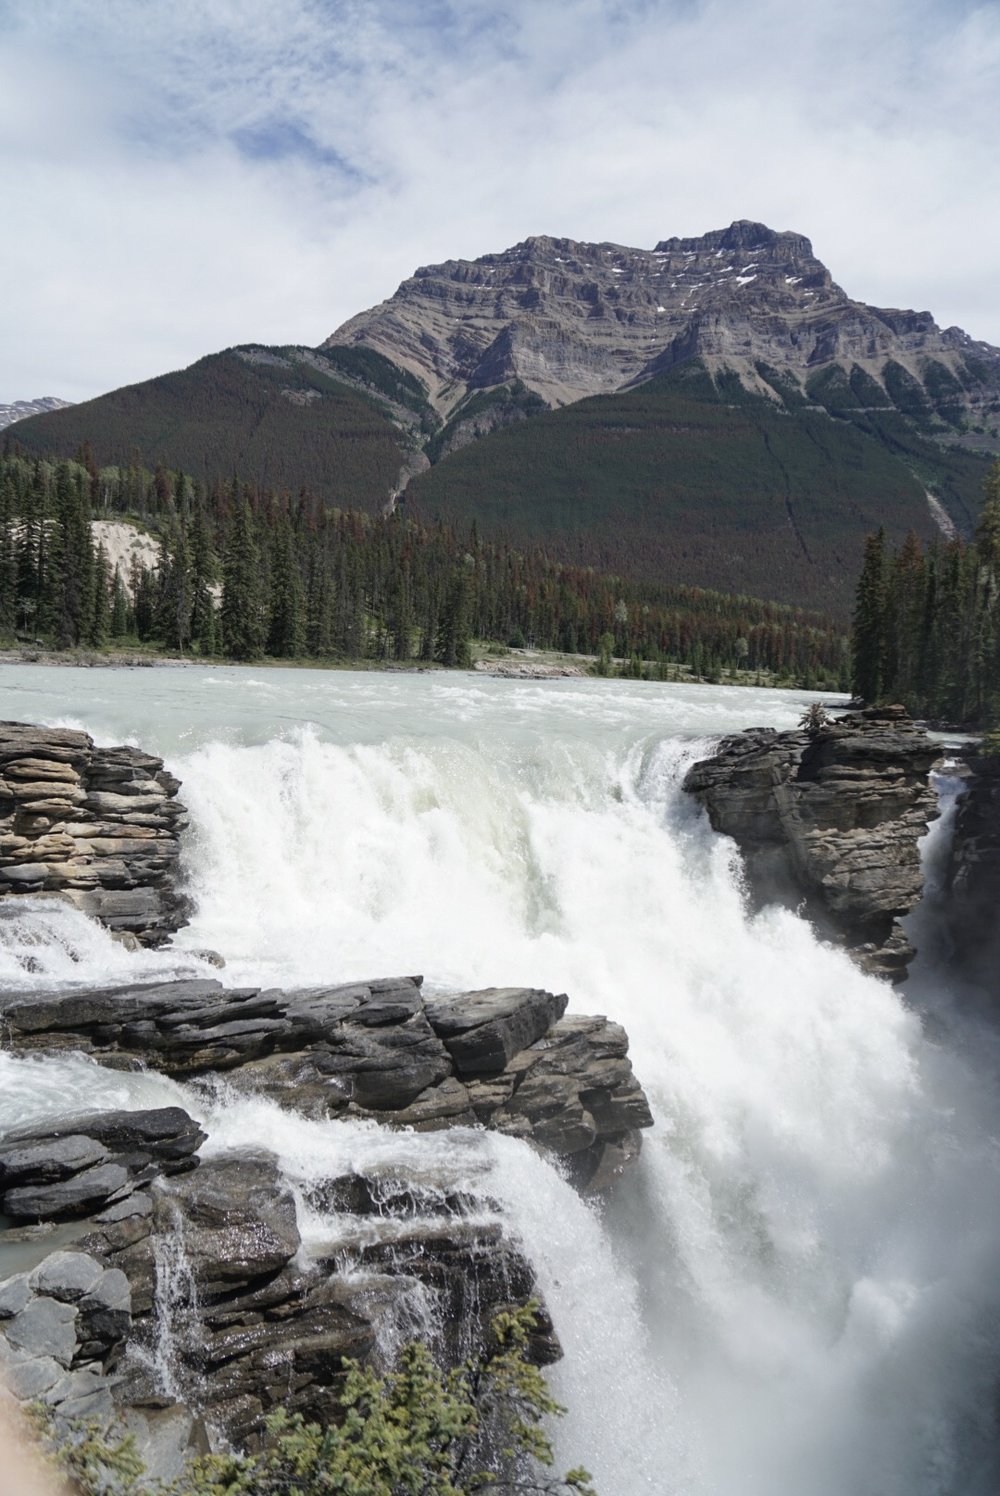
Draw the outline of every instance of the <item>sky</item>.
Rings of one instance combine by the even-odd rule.
[[[535,233],[651,248],[661,238],[702,233],[743,217],[804,233],[847,293],[876,305],[914,307],[1000,346],[1000,0],[0,0],[0,285],[0,401],[54,395],[75,401],[176,368],[237,342],[317,344],[351,315],[386,298],[419,265],[499,251]]]

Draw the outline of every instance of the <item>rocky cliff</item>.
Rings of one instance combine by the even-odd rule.
[[[744,857],[750,891],[757,904],[776,902],[803,908],[822,933],[840,940],[867,971],[901,982],[914,952],[899,923],[920,898],[922,879],[918,842],[938,810],[928,775],[941,751],[900,707],[884,707],[847,714],[809,733],[755,729],[723,739],[714,756],[691,767],[683,786],[705,806],[714,829],[733,837]]]
[[[61,1418],[129,1416],[159,1468],[164,1437],[180,1450],[209,1425],[230,1440],[254,1439],[276,1406],[324,1419],[346,1358],[376,1358],[410,1326],[435,1335],[441,1356],[455,1363],[484,1341],[494,1312],[537,1296],[535,1276],[489,1195],[455,1188],[440,1161],[432,1178],[362,1165],[297,1185],[311,1213],[326,1220],[329,1240],[304,1252],[295,1193],[273,1154],[257,1147],[223,1151],[201,1160],[207,1133],[184,1109],[169,1107],[151,1111],[95,1113],[9,1132],[0,1144],[0,1369],[17,1398],[45,1400]],[[225,1073],[227,1086],[316,1116],[371,1119],[423,1131],[459,1126],[499,1130],[559,1158],[579,1186],[605,1188],[638,1150],[639,1130],[652,1124],[648,1105],[628,1063],[626,1035],[606,1019],[565,1017],[566,998],[534,989],[493,989],[450,997],[423,998],[418,978],[405,978],[295,993],[223,988],[213,981],[11,996],[1,1003],[6,1044],[18,1053],[81,1051],[110,1066],[146,1065],[185,1078]],[[561,1354],[545,1308],[537,1315],[531,1354],[542,1363]]]
[[[178,887],[179,832],[186,812],[176,798],[179,782],[165,770],[162,760],[132,747],[97,748],[85,732],[0,722],[0,895],[57,895],[110,928],[147,945],[159,945],[186,920],[186,903]]]
[[[323,348],[372,349],[421,380],[435,409],[447,418],[479,391],[518,384],[553,407],[622,389],[693,359],[736,373],[745,387],[775,399],[818,394],[817,383],[842,385],[847,404],[875,409],[912,409],[916,404],[941,412],[953,423],[957,415],[980,417],[1000,392],[1000,350],[974,341],[958,328],[939,329],[929,312],[874,308],[847,296],[801,234],[775,231],[760,223],[737,221],[728,228],[697,237],[664,239],[652,250],[535,236],[501,253],[419,268],[388,300],[348,321],[328,337]]]
[[[25,1215],[41,1224],[0,1232],[0,1252],[17,1266],[0,1280],[0,1374],[16,1399],[46,1403],[58,1419],[84,1418],[105,1424],[117,1414],[137,1433],[155,1470],[166,1474],[193,1442],[255,1441],[267,1414],[279,1407],[321,1420],[328,1417],[346,1357],[369,1361],[432,1310],[443,1357],[454,1364],[485,1340],[493,1314],[537,1295],[533,1271],[486,1201],[449,1192],[447,1183],[349,1172],[309,1182],[309,1207],[329,1220],[329,1240],[304,1253],[295,1196],[274,1155],[250,1147],[199,1157],[206,1136],[184,1111],[175,1107],[151,1111],[97,1113],[10,1135],[0,1143],[0,1185],[15,1221]],[[544,1307],[529,1350],[542,1365],[562,1354]],[[83,1191],[73,1181],[100,1168],[118,1187]]]
[[[603,1018],[565,1017],[566,997],[532,989],[504,988],[425,999],[419,978],[398,978],[286,993],[275,990],[225,989],[216,981],[179,981],[92,991],[7,995],[1,1005],[7,1044],[18,1052],[80,1051],[120,1068],[141,1062],[176,1078],[225,1072],[230,1087],[269,1097],[311,1115],[365,1117],[422,1130],[481,1125],[521,1138],[564,1158],[580,1185],[604,1184],[638,1149],[638,1130],[652,1124],[648,1105],[630,1067],[624,1030]],[[9,1198],[2,1209],[14,1213]]]
[[[1000,999],[1000,825],[1000,759],[975,752],[968,755],[969,775],[964,793],[958,804],[943,894],[944,921],[951,949],[951,964],[958,972],[984,987],[991,998]]]

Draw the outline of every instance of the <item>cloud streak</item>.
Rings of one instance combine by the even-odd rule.
[[[878,304],[927,306],[939,320],[1000,344],[994,248],[1000,228],[1000,160],[995,143],[996,98],[1000,95],[1000,6],[949,0],[822,0],[808,7],[785,0],[288,0],[172,0],[0,0],[0,150],[6,163],[0,261],[7,290],[0,399],[53,393],[76,399],[175,367],[235,341],[317,342],[347,317],[388,295],[419,264],[499,250],[535,232],[642,245],[751,217],[806,233],[849,293]]]

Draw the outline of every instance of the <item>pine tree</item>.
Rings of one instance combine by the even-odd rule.
[[[245,496],[239,500],[225,548],[223,562],[223,590],[221,616],[224,652],[228,657],[240,660],[254,660],[262,654],[266,636],[266,624],[262,580],[261,557],[249,503]]]
[[[109,562],[105,547],[101,542],[96,552],[92,583],[93,597],[88,641],[94,648],[100,648],[107,644],[111,621],[111,579]]]
[[[870,703],[878,700],[882,688],[884,663],[885,583],[884,531],[880,528],[878,532],[866,538],[864,560],[858,586],[852,634],[853,672],[853,690],[863,700]]]
[[[306,638],[306,599],[291,526],[287,516],[282,516],[272,533],[270,619],[267,652],[280,658],[298,658],[304,654]]]
[[[218,622],[215,592],[219,579],[219,564],[215,549],[211,526],[204,504],[200,503],[196,507],[190,529],[192,611],[191,620],[191,642],[204,657],[218,654]]]
[[[435,644],[435,656],[442,665],[468,668],[471,662],[469,619],[469,579],[466,566],[462,562],[453,570],[438,626]]]
[[[128,595],[119,571],[116,567],[112,583],[111,608],[109,626],[109,631],[112,638],[117,640],[126,636],[129,631],[129,604]]]

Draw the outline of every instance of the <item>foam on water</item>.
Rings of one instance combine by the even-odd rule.
[[[569,992],[573,1010],[605,1013],[624,1024],[657,1119],[638,1167],[603,1208],[582,1203],[547,1164],[513,1142],[474,1134],[405,1138],[366,1127],[311,1123],[262,1103],[198,1096],[214,1148],[254,1138],[278,1151],[293,1182],[354,1162],[464,1178],[476,1196],[496,1200],[534,1262],[568,1354],[554,1376],[572,1411],[563,1435],[567,1459],[589,1464],[606,1496],[655,1491],[701,1496],[962,1496],[994,1489],[982,1458],[993,1424],[1000,1323],[1000,1199],[995,1078],[933,981],[921,988],[932,1024],[784,911],[747,917],[735,854],[678,790],[683,768],[705,737],[749,723],[793,724],[803,700],[791,694],[569,682],[544,685],[441,678],[185,672],[125,696],[113,680],[102,681],[92,718],[71,694],[59,708],[167,752],[193,816],[187,861],[199,912],[180,945],[222,949],[231,981],[308,982],[422,971],[434,989],[525,983]],[[332,1226],[308,1210],[302,1193],[307,1249]],[[0,703],[4,716],[31,715],[11,694]],[[54,1106],[66,1074],[52,1075]]]

